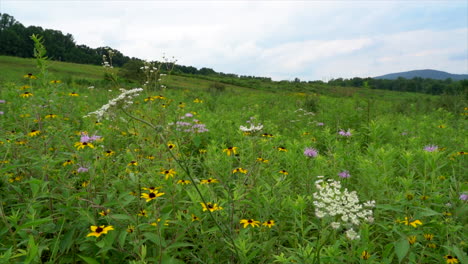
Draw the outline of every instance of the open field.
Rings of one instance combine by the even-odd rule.
[[[1,124],[0,139],[0,263],[346,263],[467,263],[468,205],[466,116],[468,109],[459,102],[453,112],[438,106],[442,97],[354,88],[294,92],[277,89],[266,91],[228,85],[217,86],[211,81],[178,76],[164,76],[161,81],[167,88],[122,91],[102,79],[105,71],[101,67],[57,62],[51,62],[46,79],[25,78],[25,74],[37,72],[34,61],[1,56],[0,61],[0,120]],[[113,99],[107,109],[90,115]]]

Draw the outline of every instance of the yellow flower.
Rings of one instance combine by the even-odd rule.
[[[241,168],[236,168],[238,169],[234,169],[232,172],[232,173],[236,173],[239,172],[245,174],[249,171],[248,170]]]
[[[185,103],[181,102],[180,101],[178,107],[180,108],[184,108],[186,106]]]
[[[68,94],[68,95],[73,97],[77,97],[80,95],[74,92],[71,93]]]
[[[147,156],[146,158],[150,160],[154,160],[155,158],[155,156],[151,155]]]
[[[364,260],[368,260],[370,257],[371,256],[369,252],[365,250],[361,253],[361,258]]]
[[[166,181],[169,177],[174,177],[174,176],[176,173],[176,171],[172,169],[168,169],[170,170],[163,170],[159,173],[166,175],[165,176]]]
[[[261,224],[264,226],[266,226],[270,228],[275,225],[275,221],[273,220],[269,220]]]
[[[90,143],[86,142],[77,142],[73,145],[79,150],[80,149],[84,149],[85,147],[94,148],[94,145]]]
[[[107,227],[103,225],[101,226],[91,226],[90,229],[92,232],[87,235],[87,237],[92,236],[98,237],[102,235],[103,234],[107,234],[109,230],[113,230],[115,229],[111,226],[107,226]]]
[[[28,136],[32,137],[36,136],[40,134],[40,131],[38,130],[33,130],[35,129],[31,130],[32,131],[28,133]]]
[[[203,103],[203,100],[201,100],[197,98],[196,99],[195,98],[193,102],[196,103]]]
[[[81,184],[82,187],[84,188],[88,186],[90,182],[91,181],[83,181]]]
[[[277,151],[283,152],[287,152],[289,151],[285,148],[281,146],[277,148],[279,150]]]
[[[237,149],[239,148],[235,147],[229,147],[225,149],[224,148],[223,152],[227,152],[225,153],[229,156],[231,156],[233,153],[234,155],[237,154]]]
[[[260,221],[257,221],[253,219],[242,219],[241,221],[240,219],[240,224],[243,224],[244,225],[243,228],[247,228],[250,224],[253,227],[259,227]]]
[[[129,225],[126,231],[129,233],[133,233],[135,228],[133,225]]]
[[[148,217],[147,212],[145,209],[141,209],[138,214],[138,216],[141,216]]]
[[[178,180],[177,183],[178,184],[184,185],[189,184],[192,182],[188,180]]]
[[[126,165],[130,166],[138,166],[138,162],[136,161],[132,161]]]
[[[152,191],[148,192],[150,193],[143,193],[141,194],[141,198],[147,199],[146,200],[146,202],[148,202],[152,200],[165,194],[166,193],[159,192],[156,190]]]
[[[407,239],[410,245],[414,245],[412,244],[416,243],[417,240],[416,236],[410,236],[408,237],[407,238]]]
[[[59,80],[51,80],[50,83],[53,84],[58,84],[62,82]]]
[[[258,161],[256,162],[267,163],[270,161],[268,160],[260,157],[256,159]]]
[[[154,101],[154,98],[152,97],[148,97],[144,99],[145,102],[152,101]]]
[[[19,88],[22,90],[23,90],[31,88],[31,86],[27,85],[25,85]]]
[[[434,237],[434,235],[432,234],[424,234],[424,238],[429,241],[431,241]]]
[[[70,165],[76,163],[72,160],[68,160],[66,161],[61,165],[65,166]]]
[[[405,216],[405,220],[400,221],[398,220],[399,223],[402,223],[408,226],[409,225],[413,226],[415,229],[418,225],[422,225],[423,223],[419,220],[409,221],[407,216],[406,218]]]
[[[174,149],[176,146],[176,145],[172,143],[168,143],[167,146],[169,149],[170,150]]]
[[[275,137],[273,135],[268,133],[264,133],[263,135],[262,133],[262,137]]]
[[[111,150],[106,150],[108,151],[105,151],[104,155],[107,157],[115,155],[115,152]]]
[[[22,77],[29,79],[36,79],[38,78],[31,73],[29,73],[25,75]]]
[[[54,119],[52,118],[57,118],[57,115],[55,114],[49,114],[45,116],[45,118],[49,118]]]
[[[213,178],[208,178],[210,179],[206,179],[200,180],[202,181],[199,183],[203,184],[207,184],[216,183],[220,182],[218,180]]]
[[[454,264],[459,263],[458,259],[456,259],[458,258],[450,255],[447,255],[443,257],[446,259],[446,263],[449,264]]]
[[[290,174],[285,170],[280,170],[279,173],[286,175]]]
[[[200,221],[200,218],[193,214],[191,214],[192,223],[194,221]]]
[[[208,151],[205,149],[199,149],[199,153],[202,154],[206,153]]]
[[[20,97],[26,98],[34,95],[30,92],[25,92],[21,94],[20,93]]]
[[[215,203],[213,204],[210,202],[206,203],[207,204],[203,203],[199,203],[202,205],[203,208],[203,211],[207,211],[208,210],[211,212],[219,210],[222,210],[223,208],[219,206]]]
[[[110,213],[110,209],[106,209],[108,210],[104,210],[100,212],[99,211],[99,215],[103,216],[103,217],[108,215]]]

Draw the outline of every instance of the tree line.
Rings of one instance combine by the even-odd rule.
[[[305,82],[296,77],[293,81],[284,80],[277,83],[266,77],[249,76],[217,72],[210,68],[203,67],[199,69],[195,67],[176,64],[173,69],[174,74],[186,75],[194,77],[214,80],[221,82],[243,86],[255,87],[268,89],[282,85],[294,88],[304,88],[313,84],[319,84],[325,86],[354,87],[363,87],[377,89],[425,93],[437,95],[445,93],[450,94],[467,93],[468,85],[468,80],[458,81],[415,78],[411,79],[399,78],[395,80],[364,78],[357,77],[349,79],[338,78],[325,83],[321,81],[313,81]],[[0,12],[0,55],[5,55],[29,58],[33,58],[33,42],[29,37],[34,34],[42,36],[50,59],[61,61],[85,64],[101,65],[103,61],[102,56],[108,54],[109,47],[92,48],[85,45],[78,45],[71,34],[63,34],[61,31],[34,26],[25,27],[12,16]],[[141,80],[143,61],[137,58],[123,55],[120,51],[112,49],[113,53],[112,62],[114,66],[121,67],[120,75],[125,78],[137,80]]]

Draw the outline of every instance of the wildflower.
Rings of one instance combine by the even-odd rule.
[[[148,202],[152,200],[165,194],[165,193],[160,192],[156,190],[152,191],[148,192],[150,193],[143,193],[141,194],[141,198],[147,199],[146,200],[146,202]]]
[[[347,131],[341,130],[338,132],[338,134],[344,137],[351,137],[352,135],[350,130],[348,129]]]
[[[433,234],[425,234],[423,235],[426,240],[429,241],[433,240],[434,236]]]
[[[315,125],[320,126],[324,126],[324,123],[323,122],[319,122]]]
[[[456,155],[467,155],[468,153],[468,152],[460,151],[456,153],[458,154]]]
[[[81,185],[83,188],[87,187],[90,183],[90,181],[83,181],[81,184]]]
[[[55,114],[49,114],[45,116],[46,119],[50,119],[57,118],[57,115]]]
[[[138,162],[136,161],[132,161],[126,165],[130,166],[138,166]]]
[[[281,146],[277,148],[279,150],[277,151],[284,152],[288,152],[288,150],[284,147]]]
[[[241,224],[245,225],[242,227],[247,228],[250,224],[253,227],[259,227],[260,221],[257,221],[253,219],[242,219],[241,221],[240,219],[240,224]]]
[[[116,116],[115,115],[115,111],[111,111],[115,108],[126,108],[130,105],[133,104],[133,98],[138,96],[140,92],[144,90],[141,88],[136,88],[131,90],[119,89],[123,92],[119,96],[115,98],[110,100],[107,104],[104,105],[99,109],[93,112],[87,114],[85,117],[88,117],[92,115],[96,115],[99,122],[102,118],[111,119]]]
[[[410,236],[406,238],[408,239],[407,240],[411,246],[412,245],[415,244],[417,240],[417,237],[415,236]]]
[[[200,218],[193,214],[191,214],[191,216],[192,222],[196,221],[200,221]]]
[[[152,191],[158,190],[159,189],[163,187],[147,187],[149,188],[145,187],[142,187],[143,190]]]
[[[462,193],[459,197],[459,199],[463,201],[467,201],[468,199],[468,194],[464,193]]]
[[[68,94],[70,95],[68,96],[77,97],[80,95],[74,92],[72,92]]]
[[[333,222],[329,224],[331,225],[330,226],[334,229],[336,230],[340,228],[341,227],[341,223],[339,222]]]
[[[433,249],[437,248],[437,245],[434,243],[428,243],[427,245],[428,247]]]
[[[233,170],[232,173],[236,173],[239,172],[245,174],[249,171],[248,170],[241,168],[237,168]]]
[[[62,82],[59,80],[51,80],[50,83],[53,84],[58,84]]]
[[[225,149],[224,148],[223,152],[227,152],[225,153],[229,156],[231,156],[233,153],[234,155],[237,154],[237,149],[239,148],[235,147],[229,147]]]
[[[206,153],[208,151],[205,149],[199,149],[199,153],[202,154]]]
[[[414,195],[410,193],[406,194],[406,199],[409,201],[413,199],[414,199]]]
[[[128,233],[133,233],[135,228],[133,225],[129,225],[126,230]]]
[[[438,146],[434,145],[427,145],[429,146],[425,146],[424,149],[426,152],[434,152],[438,150],[439,149]]]
[[[338,174],[340,176],[338,177],[344,178],[348,178],[352,176],[348,173],[350,172],[346,170],[344,171],[343,171]]]
[[[446,125],[439,125],[436,127],[441,128],[446,128]]]
[[[203,100],[201,100],[197,98],[192,101],[195,103],[203,103]]]
[[[28,136],[32,137],[36,136],[40,134],[40,131],[38,130],[33,130],[35,129],[31,130],[32,131],[28,133]]]
[[[361,254],[361,258],[364,260],[368,260],[371,256],[371,255],[368,251],[364,250]]]
[[[312,148],[306,148],[304,151],[304,155],[308,157],[314,158],[318,156],[318,151],[316,149]]]
[[[187,180],[179,180],[178,179],[177,184],[186,185],[191,183],[191,181]]]
[[[360,237],[358,233],[356,233],[352,228],[348,230],[345,233],[347,238],[351,240],[355,240],[360,239]]]
[[[410,218],[406,217],[405,216],[405,220],[397,220],[398,223],[402,223],[408,226],[409,225],[413,226],[415,228],[419,225],[420,225],[424,224],[419,220],[409,221],[408,219]]]
[[[21,96],[19,97],[26,98],[34,95],[30,92],[25,92],[19,95]]]
[[[257,132],[261,130],[262,130],[263,126],[263,125],[259,123],[260,124],[255,125],[251,123],[250,126],[251,127],[242,126],[241,124],[240,129],[240,130],[244,132]]]
[[[88,172],[89,169],[85,167],[79,167],[77,170],[78,173]]]
[[[77,142],[73,145],[79,150],[79,149],[83,149],[87,147],[92,148],[94,148],[94,145],[90,143],[86,142]]]
[[[169,150],[171,150],[175,148],[176,146],[176,145],[172,143],[168,143],[167,146]]]
[[[23,90],[31,88],[31,86],[27,85],[25,85],[19,88],[22,90]]]
[[[98,237],[102,235],[103,234],[107,234],[109,230],[113,230],[115,229],[111,226],[107,226],[107,227],[104,225],[100,226],[91,226],[90,229],[92,232],[87,235],[87,237],[92,236]]]
[[[285,170],[281,170],[278,172],[284,175],[288,175],[289,173]]]
[[[219,182],[218,180],[213,178],[208,178],[210,179],[205,179],[201,180],[201,182],[199,183],[204,184],[219,183]]]
[[[104,210],[100,212],[99,211],[99,215],[103,216],[104,217],[108,215],[110,213],[110,209],[106,209],[108,210]]]
[[[38,78],[31,73],[29,73],[25,75],[22,77],[29,79],[36,79]]]
[[[267,163],[270,161],[268,160],[260,157],[256,159],[257,162],[266,163]]]
[[[72,160],[68,160],[66,161],[61,165],[65,166],[70,165],[76,163]]]
[[[274,137],[273,135],[268,133],[264,133],[263,135],[262,133],[262,137],[271,137],[269,138]]]
[[[140,209],[139,213],[138,211],[138,216],[141,216],[148,217],[147,212],[145,209]]]
[[[111,150],[106,150],[108,151],[105,151],[104,155],[107,157],[115,155],[115,152]]]
[[[215,203],[213,204],[210,202],[206,203],[207,204],[203,203],[199,203],[202,205],[203,208],[203,211],[207,211],[208,210],[211,212],[219,210],[222,210],[223,208],[219,206]]]
[[[144,99],[145,102],[150,101],[154,101],[154,98],[152,97],[148,97]]]
[[[176,171],[172,169],[168,169],[170,170],[163,170],[159,173],[166,175],[165,176],[166,181],[169,177],[174,177],[174,176],[176,173]]]
[[[448,264],[452,264],[459,263],[458,258],[454,256],[448,255],[444,256],[445,260],[446,258],[446,263]]]
[[[155,156],[151,155],[147,156],[146,158],[150,160],[154,160],[155,158]]]
[[[425,195],[423,195],[419,198],[423,201],[430,199],[429,198],[429,196]]]
[[[186,106],[184,102],[179,102],[178,107],[180,108],[184,108]]]
[[[265,222],[261,224],[264,226],[268,226],[266,227],[270,228],[275,225],[275,221],[273,220],[267,220],[269,221],[265,221]]]

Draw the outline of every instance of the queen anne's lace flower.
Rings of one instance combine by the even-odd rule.
[[[144,90],[141,88],[136,88],[129,90],[122,89],[119,89],[122,93],[115,98],[110,100],[107,104],[104,105],[99,109],[93,112],[88,113],[85,117],[89,117],[90,116],[95,115],[99,121],[104,118],[107,119],[112,119],[115,117],[115,113],[113,112],[114,108],[126,108],[133,104],[133,98],[138,97],[140,92]]]

